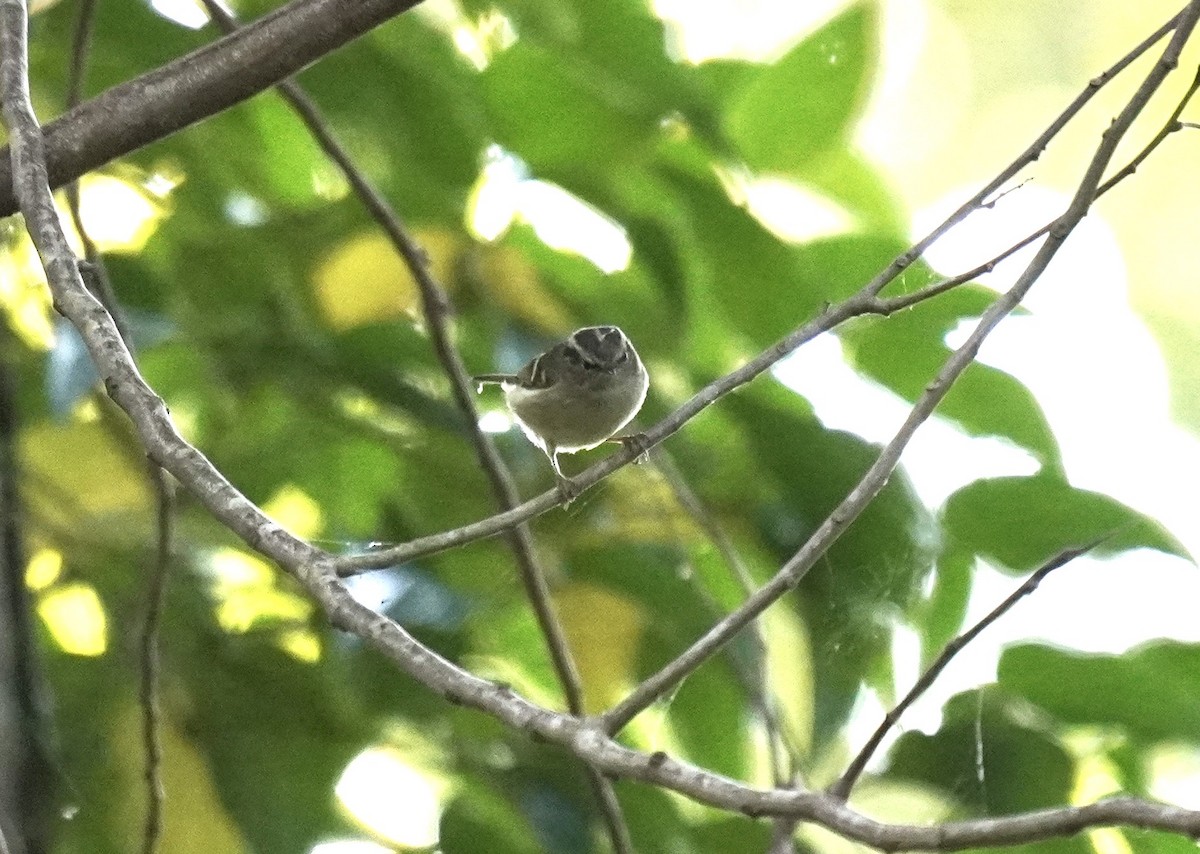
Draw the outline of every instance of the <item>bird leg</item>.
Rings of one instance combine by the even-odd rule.
[[[565,509],[582,493],[582,487],[569,477],[563,474],[557,458],[558,451],[548,447],[547,452],[556,476],[557,489]]]

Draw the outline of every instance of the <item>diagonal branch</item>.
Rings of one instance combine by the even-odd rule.
[[[916,244],[897,257],[856,293],[838,304],[826,306],[821,313],[736,370],[710,383],[644,434],[646,450],[656,446],[721,397],[756,378],[799,347],[850,318],[871,314],[885,314],[934,296],[991,269],[994,264],[1041,236],[1037,233],[976,270],[930,286],[921,291],[886,300],[877,295],[914,262],[939,238],[976,210],[993,204],[993,195],[1020,170],[1037,159],[1052,138],[1110,81],[1177,26],[1182,13],[1175,15],[1105,71],[1093,79],[1035,141],[989,183]],[[345,576],[391,566],[502,533],[518,524],[549,511],[562,501],[553,489],[513,509],[455,529],[417,538],[401,545],[334,559],[338,573]],[[623,448],[572,478],[584,490],[636,458],[636,451]]]
[[[354,39],[416,5],[420,0],[293,0],[237,32],[105,92],[75,108],[44,127],[48,181],[56,188],[107,162],[167,136],[262,92]],[[0,149],[0,218],[17,211],[8,151]]]
[[[78,328],[111,396],[130,415],[150,456],[176,475],[219,520],[248,543],[295,574],[334,624],[367,640],[407,673],[444,697],[485,711],[507,724],[563,746],[608,774],[632,778],[669,788],[707,804],[752,815],[789,816],[823,825],[850,839],[884,850],[956,850],[987,845],[1016,844],[1072,834],[1093,826],[1119,824],[1200,836],[1200,812],[1136,799],[1112,799],[1093,804],[924,827],[880,823],[859,814],[825,793],[755,789],[657,753],[649,755],[623,747],[589,721],[541,708],[508,689],[466,673],[416,641],[396,623],[357,603],[346,591],[328,555],[287,533],[244,497],[175,429],[161,401],[140,377],[107,312],[85,288],[59,224],[47,184],[41,134],[28,97],[25,8],[22,0],[0,0],[0,93],[13,143],[13,165],[24,218],[42,259],[58,307]],[[1088,199],[1069,210],[1046,243],[1061,242],[1087,207],[1100,176],[1090,171],[1078,195]],[[1189,6],[1168,52],[1155,68],[1154,78],[1165,76],[1200,11],[1200,0]],[[1127,126],[1158,82],[1150,77],[1113,127]],[[1095,162],[1109,157],[1122,130],[1107,135]]]
[[[607,732],[616,732],[703,663],[775,601],[797,585],[811,567],[882,490],[917,428],[928,419],[956,380],[974,360],[984,340],[1023,299],[1094,202],[1103,175],[1114,154],[1116,146],[1164,80],[1178,64],[1178,58],[1200,15],[1200,0],[1194,0],[1182,11],[1170,42],[1125,107],[1106,130],[1065,212],[1052,224],[1044,242],[1011,289],[992,303],[962,346],[953,353],[913,407],[902,426],[851,492],[829,515],[796,554],[783,565],[776,575],[735,611],[726,616],[681,655],[641,683],[628,697],[601,717]]]
[[[409,233],[397,212],[366,176],[337,139],[317,105],[297,82],[286,79],[276,87],[330,159],[337,165],[358,197],[384,232],[413,275],[421,295],[423,314],[431,341],[497,503],[505,510],[519,505],[519,496],[511,475],[488,434],[481,429],[468,372],[452,340],[448,323],[453,310],[444,288],[434,279],[425,253]],[[520,523],[506,535],[518,568],[522,584],[533,609],[570,713],[580,717],[585,714],[582,682],[562,625],[555,611],[545,573],[537,557],[529,525]],[[629,854],[634,848],[612,784],[595,769],[587,765],[587,774],[616,854]],[[209,14],[227,34],[238,31],[238,21],[215,0],[202,0]]]
[[[968,630],[952,640],[920,677],[901,701],[890,711],[842,775],[827,791],[840,800],[845,800],[883,739],[913,702],[928,690],[957,654],[1022,599],[1035,591],[1040,584],[1050,573],[1096,548],[1113,534],[1108,534],[1082,546],[1065,549],[1038,568],[1009,596]]]

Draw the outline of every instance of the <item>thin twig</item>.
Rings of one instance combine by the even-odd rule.
[[[1065,549],[1038,568],[1011,594],[972,627],[948,643],[934,661],[918,679],[902,700],[890,711],[850,764],[842,776],[828,790],[832,796],[845,801],[870,759],[888,733],[897,723],[905,711],[928,690],[954,657],[984,631],[1026,596],[1032,593],[1050,573],[1094,549],[1113,535],[1107,534],[1082,546]]]
[[[768,655],[765,634],[757,620],[750,625],[749,637],[754,648],[755,665],[753,669],[746,667],[737,656],[730,656],[731,666],[761,717],[768,741],[768,750],[773,779],[777,786],[790,785],[799,763],[798,753],[784,728],[769,682]],[[716,518],[710,513],[669,454],[660,449],[653,459],[653,463],[672,491],[680,505],[721,554],[725,565],[745,596],[751,595],[755,587],[755,582],[736,547]]]
[[[521,503],[513,480],[489,435],[481,429],[468,372],[451,338],[448,320],[452,313],[449,297],[433,276],[425,253],[410,234],[396,211],[365,175],[333,133],[317,105],[295,80],[285,80],[276,87],[330,159],[337,165],[365,207],[380,226],[410,270],[421,294],[423,313],[433,346],[497,502],[506,511]],[[585,714],[582,683],[562,625],[555,611],[545,573],[538,561],[529,526],[522,524],[512,528],[507,537],[517,563],[522,584],[533,609],[569,710],[578,717]],[[616,854],[627,854],[633,850],[629,832],[611,783],[592,767],[587,773]],[[236,32],[240,23],[216,0],[202,0],[206,9],[227,35]]]
[[[156,493],[156,521],[158,533],[154,564],[150,573],[144,621],[140,637],[141,674],[138,698],[142,708],[142,736],[146,759],[144,775],[147,788],[148,804],[142,847],[143,854],[155,854],[161,844],[166,794],[162,771],[163,755],[161,732],[162,726],[161,697],[161,669],[159,655],[159,640],[162,615],[165,608],[167,582],[171,559],[174,520],[172,487],[165,472],[151,461],[149,474]]]
[[[887,315],[939,295],[990,272],[1001,262],[1046,235],[1052,226],[1051,222],[1030,233],[981,265],[958,275],[932,283],[910,293],[888,298],[878,298],[874,304],[874,312]],[[1187,126],[1179,117],[1200,88],[1200,67],[1197,73],[1170,116],[1159,130],[1128,163],[1100,185],[1096,193],[1096,198],[1105,195],[1125,179],[1134,174],[1139,167],[1168,136]]]
[[[144,383],[105,309],[87,292],[60,227],[47,184],[41,134],[29,100],[25,37],[27,18],[22,0],[0,0],[0,93],[13,147],[14,174],[25,222],[36,245],[58,307],[78,329],[112,397],[130,416],[148,452],[186,485],[217,519],[253,547],[291,571],[320,605],[332,624],[366,640],[406,673],[440,695],[485,711],[508,725],[565,747],[608,774],[641,780],[680,792],[702,803],[751,815],[788,815],[827,827],[844,837],[883,850],[957,850],[985,845],[1010,845],[1075,834],[1087,828],[1117,824],[1200,836],[1200,812],[1133,798],[1115,798],[1084,806],[1056,808],[1007,816],[919,827],[879,823],[856,812],[824,793],[755,789],[656,752],[650,755],[624,747],[588,721],[536,706],[506,687],[475,677],[424,647],[395,622],[356,602],[336,575],[331,556],[289,534],[240,493],[176,429],[159,397]],[[1189,5],[1177,36],[1187,38],[1200,11],[1200,0]],[[1175,44],[1157,67],[1164,75],[1179,50]]]
[[[1189,5],[1178,18],[1179,23],[1165,51],[1124,108],[1106,130],[1065,212],[1053,223],[1044,242],[1011,289],[992,303],[963,345],[953,353],[915,404],[906,420],[855,487],[814,532],[800,550],[780,568],[776,575],[735,611],[725,617],[678,657],[638,685],[626,698],[600,717],[607,732],[616,732],[703,663],[751,621],[798,583],[812,566],[881,491],[916,429],[929,418],[954,382],[974,360],[983,341],[1010,312],[1016,308],[1094,202],[1103,175],[1121,138],[1169,73],[1177,66],[1180,51],[1193,30],[1200,7],[1199,0]]]

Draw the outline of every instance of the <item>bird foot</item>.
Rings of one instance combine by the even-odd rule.
[[[649,441],[645,433],[639,432],[638,433],[617,437],[613,437],[610,441],[618,442],[627,449],[633,450],[636,455],[634,460],[635,464],[642,464],[648,462],[649,458]]]
[[[557,489],[564,508],[568,507],[583,491],[582,487],[570,478],[564,475],[560,475],[556,477],[557,483]]]

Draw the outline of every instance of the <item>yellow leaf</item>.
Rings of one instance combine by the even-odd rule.
[[[336,330],[344,330],[367,324],[384,322],[405,316],[416,317],[420,311],[420,292],[410,270],[388,238],[378,233],[367,233],[348,239],[322,261],[315,272],[313,284],[317,301],[327,321]],[[460,247],[458,239],[449,231],[432,229],[415,232],[413,236],[426,254],[430,272],[435,280],[445,288],[450,280],[447,274],[453,270]]]
[[[571,315],[554,296],[543,287],[537,271],[519,252],[509,247],[488,247],[482,254],[479,271],[482,285],[492,299],[509,314],[540,330],[557,334],[570,330],[576,325]]]
[[[620,699],[629,687],[644,624],[645,616],[640,606],[629,598],[604,588],[584,583],[576,583],[568,586],[554,597],[566,636],[583,682],[585,712],[598,712]]]
[[[30,476],[29,498],[32,516],[74,527],[84,522],[96,524],[117,515],[125,515],[148,508],[149,497],[144,466],[135,464],[100,422],[79,422],[60,424],[45,421],[29,425],[22,433],[20,450]],[[145,531],[113,525],[111,533],[123,532],[132,537],[140,537]]]

